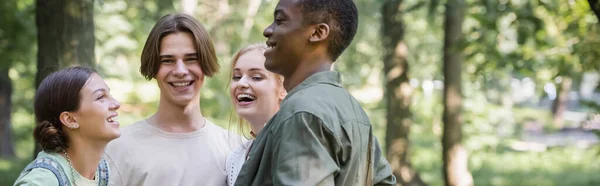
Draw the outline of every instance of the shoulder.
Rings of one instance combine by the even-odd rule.
[[[207,119],[206,118],[206,123],[204,127],[205,132],[210,134],[218,138],[222,139],[226,139],[230,137],[235,137],[240,136],[232,132],[231,132],[215,124],[211,121]]]
[[[211,121],[210,120],[206,120],[206,132],[210,134],[212,138],[213,138],[217,139],[217,143],[227,144],[232,149],[233,149],[246,142],[247,140],[243,137],[235,132],[228,130],[225,129],[215,124]]]
[[[124,156],[133,153],[137,148],[135,147],[141,147],[140,142],[144,140],[149,134],[142,134],[144,133],[142,129],[149,126],[143,126],[147,124],[142,120],[131,125],[121,128],[121,136],[118,138],[113,140],[108,143],[104,150],[104,158],[107,162],[110,168],[113,169],[117,167],[114,161],[119,161],[119,160],[131,157],[132,156]]]
[[[326,127],[324,124],[322,118],[310,112],[302,111],[298,111],[283,117],[277,118],[277,121],[273,121],[275,125],[269,130],[270,133],[274,133],[279,135],[284,134],[293,133],[297,133],[301,131],[305,131],[307,129],[314,130],[322,127]],[[291,136],[286,136],[289,137]]]
[[[145,128],[149,127],[146,121],[144,120],[139,120],[132,124],[124,127],[121,127],[120,129],[122,136],[126,137],[139,132]],[[118,139],[120,139],[119,137]]]
[[[138,138],[145,136],[142,134],[144,130],[142,129],[149,127],[145,121],[144,120],[140,120],[128,126],[120,128],[120,130],[121,134],[119,138],[115,139],[110,142],[109,143],[106,148],[106,151],[111,151],[111,149],[117,148],[131,142],[135,142]]]
[[[282,103],[280,110],[273,120],[274,123],[288,123],[287,129],[296,129],[304,126],[294,126],[297,125],[303,125],[312,129],[316,129],[323,127],[333,134],[340,135],[343,131],[343,126],[350,127],[357,124],[370,125],[369,119],[366,113],[362,108],[358,101],[347,91],[341,87],[325,84],[318,84],[304,89],[297,92]],[[279,126],[273,128],[279,130]]]
[[[205,126],[207,130],[212,132],[216,131],[220,133],[221,134],[226,134],[227,132],[227,130],[223,128],[222,127],[217,125],[213,122],[207,119],[205,119],[206,123]]]
[[[319,116],[322,114],[327,114],[326,112],[331,110],[333,108],[345,105],[354,100],[350,94],[344,88],[335,86],[328,84],[315,84],[298,91],[292,95],[283,102],[281,106],[281,110],[290,111],[287,113],[294,114],[300,112],[307,112]]]
[[[54,185],[58,186],[59,184],[58,179],[54,173],[47,169],[43,168],[34,168],[34,169],[18,178],[14,184],[16,186],[43,186],[41,185],[48,186],[54,186]]]
[[[283,102],[280,109],[281,117],[286,118],[290,117],[298,113],[303,112],[309,113],[319,118],[329,125],[332,122],[339,122],[343,123],[350,120],[363,119],[366,115],[359,103],[348,91],[341,87],[335,86],[328,84],[319,84],[308,87],[297,92],[292,95]]]
[[[248,150],[254,140],[247,140],[242,144],[236,147],[229,156],[235,156],[243,154],[245,154]]]

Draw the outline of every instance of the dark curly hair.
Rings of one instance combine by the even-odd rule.
[[[358,24],[358,11],[355,3],[351,0],[300,0],[297,5],[299,6],[303,16],[304,24],[326,23],[330,28],[330,37],[328,49],[329,54],[332,60],[335,61],[351,43],[356,33]]]
[[[34,130],[33,134],[36,142],[40,144],[43,150],[49,152],[58,152],[67,148],[69,138],[64,131],[62,123],[59,118],[60,114],[65,111],[73,112],[79,109],[81,96],[80,92],[90,78],[96,71],[89,68],[76,66],[63,69],[55,72],[47,76],[41,83],[36,93],[34,103],[34,110],[36,121],[38,124]]]

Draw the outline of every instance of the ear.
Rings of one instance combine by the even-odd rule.
[[[79,127],[79,125],[75,119],[72,113],[66,112],[62,112],[59,117],[60,120],[63,125],[70,129],[78,129]]]
[[[328,25],[324,23],[321,23],[314,25],[314,30],[309,40],[311,42],[316,42],[323,41],[328,38],[329,33],[330,29]]]
[[[287,91],[283,88],[282,87],[279,91],[279,101],[281,102],[287,95]]]

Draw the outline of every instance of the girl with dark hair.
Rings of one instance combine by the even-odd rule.
[[[110,90],[104,81],[94,70],[83,67],[70,67],[53,73],[46,77],[41,83],[35,95],[34,110],[37,124],[33,134],[36,141],[44,150],[38,154],[36,159],[25,168],[14,184],[15,185],[82,186],[86,185],[103,186],[108,184],[109,173],[107,164],[102,158],[105,146],[112,140],[120,137],[119,124],[116,111],[121,105],[110,95]]]

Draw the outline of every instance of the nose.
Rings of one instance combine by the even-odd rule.
[[[186,65],[181,58],[176,61],[175,67],[172,72],[173,72],[173,76],[174,75],[177,77],[183,77],[189,73],[188,69]]]
[[[121,105],[120,104],[114,97],[113,100],[113,101],[111,105],[110,104],[110,109],[112,110],[116,110],[120,108]]]
[[[249,86],[249,84],[247,79],[245,76],[241,78],[238,82],[239,86],[243,88],[248,88]]]
[[[265,29],[263,32],[263,36],[267,38],[270,38],[273,33],[273,24],[270,25],[266,28]]]

